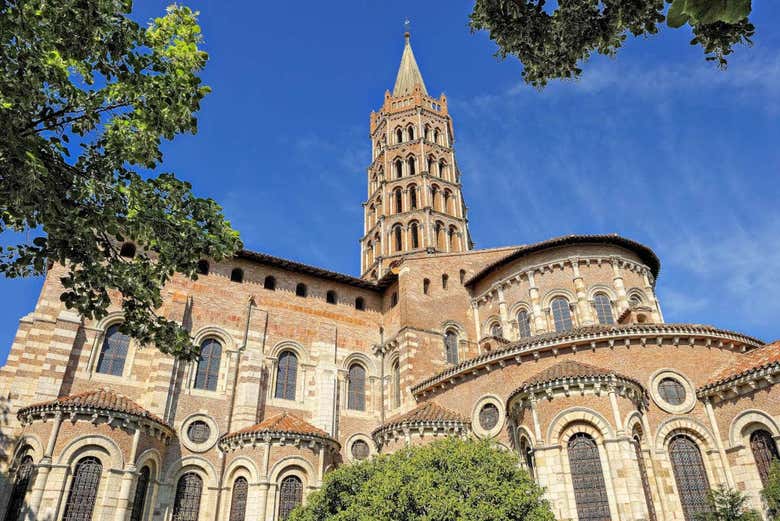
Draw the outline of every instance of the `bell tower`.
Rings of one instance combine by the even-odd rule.
[[[361,273],[364,278],[374,279],[382,277],[393,261],[410,254],[467,251],[473,247],[467,225],[467,210],[461,190],[461,175],[456,162],[453,148],[454,134],[452,120],[448,112],[446,95],[434,99],[428,93],[410,43],[410,33],[406,32],[403,52],[393,92],[386,91],[382,108],[370,114],[370,136],[372,143],[372,161],[367,170],[368,196],[364,206],[364,234],[361,240]]]

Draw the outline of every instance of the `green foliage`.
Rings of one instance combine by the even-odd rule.
[[[775,459],[771,464],[767,482],[762,492],[762,497],[766,506],[769,519],[774,520],[780,520],[780,461]]]
[[[175,322],[158,315],[163,285],[177,272],[194,279],[198,260],[205,257],[222,259],[241,247],[238,235],[224,219],[221,208],[213,200],[194,197],[190,185],[167,173],[149,179],[142,170],[158,168],[162,160],[161,143],[185,132],[196,133],[199,103],[209,90],[198,77],[208,58],[199,47],[202,39],[196,13],[183,6],[169,6],[165,15],[143,27],[130,18],[133,0],[1,0],[0,7],[0,232],[40,235],[0,251],[0,272],[9,278],[43,274],[52,261],[68,267],[62,301],[88,318],[102,318],[113,296],[120,299],[126,320],[123,330],[144,343],[153,343],[164,352],[187,358],[195,356],[188,333]],[[120,257],[117,244],[129,239],[137,244],[139,253],[133,260]]]
[[[523,64],[523,77],[526,82],[537,87],[543,87],[552,79],[577,78],[581,73],[580,62],[585,61],[595,52],[613,57],[629,35],[640,36],[656,34],[665,19],[670,27],[677,28],[689,23],[694,35],[691,45],[702,45],[708,61],[716,61],[722,69],[728,64],[726,58],[737,44],[750,44],[756,28],[747,20],[751,10],[751,0],[559,0],[554,10],[546,9],[546,0],[476,0],[470,21],[472,31],[486,30],[498,46],[497,56],[503,59],[511,55],[516,56]],[[671,4],[666,18],[664,14],[667,4]]]
[[[748,497],[743,493],[721,485],[716,489],[712,489],[709,494],[707,499],[709,512],[696,515],[697,521],[760,521],[761,517],[759,513],[747,507]]]
[[[542,491],[518,465],[519,461],[514,454],[499,450],[486,441],[471,441],[449,438],[420,447],[404,449],[391,455],[380,456],[365,462],[344,466],[326,475],[322,489],[312,494],[305,507],[297,508],[289,521],[373,521],[377,520],[410,521],[553,521],[554,517],[547,502],[542,499]]]

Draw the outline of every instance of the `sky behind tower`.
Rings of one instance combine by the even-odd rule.
[[[166,145],[164,168],[191,182],[196,193],[218,200],[248,248],[358,276],[359,248],[370,151],[368,120],[370,111],[380,108],[385,90],[392,89],[403,48],[404,18],[412,19],[412,45],[430,95],[446,93],[455,127],[455,152],[462,174],[471,232],[477,248],[529,243],[567,234],[618,233],[654,248],[662,263],[657,290],[667,322],[706,323],[770,340],[779,337],[780,293],[780,41],[780,4],[771,0],[755,0],[752,19],[757,28],[754,48],[738,48],[724,73],[705,61],[701,48],[688,45],[688,30],[667,30],[649,39],[630,39],[615,59],[593,58],[580,81],[554,83],[541,92],[521,83],[519,62],[494,59],[495,46],[484,33],[470,34],[466,21],[473,2],[443,0],[380,2],[345,0],[337,2],[184,1],[199,11],[210,59],[203,78],[214,91],[204,100],[197,136],[183,136]],[[0,361],[5,360],[20,318],[33,310],[42,280],[0,280]],[[167,2],[137,1],[136,14],[142,21],[162,13]]]

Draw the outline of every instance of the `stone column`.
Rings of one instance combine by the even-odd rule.
[[[125,521],[127,517],[131,498],[131,491],[134,480],[136,476],[136,469],[135,460],[137,456],[137,451],[140,439],[141,429],[141,425],[136,425],[129,460],[125,467],[121,483],[120,488],[115,515],[115,521]]]
[[[617,296],[617,315],[619,315],[628,308],[627,296],[621,271],[619,264],[620,262],[617,257],[611,257],[610,260],[613,270],[613,283]]]
[[[267,482],[260,483],[258,498],[258,512],[259,514],[258,521],[263,521],[273,519],[267,517],[267,503],[269,487],[269,483]]]
[[[577,300],[578,314],[582,319],[582,325],[586,326],[594,324],[593,315],[591,311],[591,307],[587,299],[587,291],[579,269],[579,258],[569,259],[573,270],[573,283],[575,288]]]
[[[535,324],[535,330],[537,334],[543,332],[548,331],[546,322],[543,315],[540,299],[539,290],[535,283],[533,271],[528,271],[526,274],[529,284],[529,296],[531,303],[532,313]]]
[[[715,416],[711,401],[709,398],[704,398],[703,401],[706,414],[710,424],[711,430],[715,438],[715,442],[723,472],[727,483],[730,488],[735,488],[734,480],[720,433],[719,427]]]
[[[43,495],[47,486],[48,478],[52,468],[52,457],[57,438],[62,422],[62,414],[59,410],[54,417],[54,423],[43,457],[37,466],[37,473],[30,496],[29,505],[29,509],[25,515],[25,521],[37,521],[42,501]]]
[[[472,305],[475,327],[475,331],[477,343],[481,338],[481,326],[479,316],[478,301],[472,301]]]
[[[650,275],[647,270],[643,270],[643,277],[646,297],[650,300],[650,304],[652,309],[651,317],[654,322],[663,322],[663,317],[659,302],[655,294],[653,286],[650,279]]]
[[[503,290],[503,285],[499,285],[497,289],[498,300],[499,308],[499,313],[505,338],[508,338],[508,334],[511,330],[511,326],[509,322],[508,312]]]

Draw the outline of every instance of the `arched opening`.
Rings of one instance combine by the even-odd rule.
[[[277,370],[277,374],[275,390],[275,397],[280,399],[295,400],[296,396],[297,374],[297,370],[298,360],[296,355],[291,351],[284,351],[279,357]]]
[[[571,477],[574,490],[575,500],[579,521],[611,521],[611,517],[607,492],[598,449],[595,440],[589,435],[585,433],[576,433],[570,438],[567,446]]]
[[[451,207],[452,193],[448,190],[444,190],[443,193],[443,209],[446,213],[451,214],[453,213],[450,207]]]
[[[33,457],[28,454],[23,456],[20,461],[15,473],[13,485],[7,507],[5,521],[17,521],[22,511],[25,501],[25,497],[28,490],[34,469]]]
[[[430,280],[427,278],[426,277],[423,281],[423,292],[426,296],[427,295],[429,294],[430,284]]]
[[[491,336],[498,338],[502,338],[504,337],[503,328],[500,322],[493,322],[490,327],[490,332]]]
[[[562,297],[556,297],[551,303],[551,307],[555,329],[558,332],[570,331],[573,328],[570,308],[568,300]]]
[[[427,159],[427,170],[430,175],[434,175],[435,174],[434,169],[435,161],[433,157],[429,156]]]
[[[393,229],[394,243],[395,252],[399,252],[403,250],[402,237],[402,229],[400,225],[396,225]]]
[[[530,321],[530,317],[528,311],[523,309],[518,312],[517,316],[518,328],[518,334],[520,338],[526,338],[531,336]]]
[[[302,283],[298,283],[296,286],[295,294],[299,297],[306,297],[307,295],[307,288],[306,284]]]
[[[408,140],[414,140],[415,138],[415,134],[414,127],[410,125],[407,129],[407,132]]]
[[[529,440],[523,435],[520,440],[519,447],[520,456],[528,472],[532,479],[535,479],[535,463],[533,451],[533,448]]]
[[[444,178],[442,179],[448,180],[448,171],[446,162],[444,160],[440,160],[439,165],[439,177]]]
[[[396,134],[396,143],[402,143],[403,141],[403,132],[401,128],[397,128],[396,131],[395,136]]]
[[[403,162],[399,159],[395,161],[394,166],[396,175],[394,176],[398,179],[403,177]]]
[[[120,326],[116,324],[108,328],[105,335],[96,369],[98,373],[118,376],[122,376],[129,348],[130,337],[119,331]]]
[[[448,285],[448,276],[446,273],[444,275],[443,273],[441,279],[442,283],[442,289],[446,290]]]
[[[416,160],[414,157],[410,157],[407,159],[408,171],[409,175],[412,176],[416,175]]]
[[[440,131],[437,127],[435,130],[434,128],[433,139],[434,143],[439,144],[440,144]]]
[[[678,492],[686,521],[694,521],[698,515],[709,510],[707,500],[710,487],[700,450],[694,441],[686,435],[676,435],[670,440],[668,448]]]
[[[243,282],[244,274],[243,270],[240,268],[235,268],[231,271],[231,275],[230,280],[233,282],[237,283],[241,283]]]
[[[411,222],[410,227],[411,245],[412,249],[418,249],[420,245],[419,244],[419,239],[418,226],[417,222]]]
[[[402,196],[402,189],[398,188],[394,190],[395,212],[396,213],[402,213],[403,211]]]
[[[245,517],[247,504],[248,488],[248,484],[247,479],[241,476],[234,481],[232,489],[230,510],[229,521],[245,521]]]
[[[452,364],[458,364],[458,336],[456,332],[452,330],[448,330],[445,334],[444,340],[445,350],[445,355],[447,363]]]
[[[271,291],[275,291],[276,287],[276,280],[274,276],[265,276],[264,283],[264,289],[270,290]]]
[[[62,521],[74,521],[91,520],[92,517],[102,473],[102,464],[96,457],[84,457],[76,465],[62,519]]]
[[[333,290],[328,290],[326,294],[326,302],[329,304],[337,304],[338,299],[337,297],[337,293]]]
[[[459,279],[461,284],[464,284],[466,275],[466,271],[462,269],[460,270],[459,271]]]
[[[460,251],[458,236],[458,233],[455,227],[451,226],[448,231],[449,245],[449,251],[454,252]]]
[[[151,471],[149,466],[144,466],[139,473],[136,486],[131,512],[130,521],[141,521],[143,520],[146,507],[146,503],[151,475]]]
[[[393,388],[392,390],[393,394],[393,407],[395,408],[400,407],[401,403],[401,388],[400,369],[399,362],[397,359],[392,365],[391,372],[392,376]]]
[[[424,128],[424,140],[426,141],[430,141],[431,134],[431,130],[430,126],[426,124]]]
[[[446,239],[445,235],[444,226],[441,222],[436,222],[434,226],[434,231],[437,249],[441,251],[446,251]]]
[[[203,483],[202,479],[195,472],[188,472],[181,476],[177,484],[173,508],[173,514],[172,519],[176,521],[198,521]]]
[[[208,261],[204,259],[200,259],[197,264],[196,271],[199,275],[208,275],[210,270],[210,266]]]
[[[594,295],[593,304],[596,311],[599,323],[605,325],[614,324],[614,320],[610,298],[604,293],[599,292]]]
[[[750,444],[752,453],[763,485],[766,487],[769,475],[770,467],[773,461],[780,459],[778,452],[777,446],[771,434],[767,430],[760,429],[753,432],[750,437]]]
[[[416,185],[410,185],[408,189],[409,193],[410,203],[410,208],[415,210],[418,206],[417,201],[417,189]]]
[[[194,388],[214,391],[217,389],[221,359],[222,346],[216,339],[207,339],[201,344],[200,351],[200,356],[197,367],[194,383]]]
[[[392,308],[396,306],[398,303],[398,293],[396,292],[391,293],[390,306]]]
[[[127,242],[123,243],[120,249],[120,256],[127,258],[134,258],[136,254],[136,247],[133,243]]]
[[[366,379],[366,370],[362,365],[355,363],[349,367],[348,374],[348,396],[347,405],[349,410],[365,411]]]
[[[293,475],[283,478],[279,486],[279,521],[286,521],[289,517],[291,512],[302,503],[303,487],[301,480],[296,476]]]
[[[439,199],[439,187],[436,185],[432,185],[431,190],[432,206],[435,211],[440,211],[441,207]]]
[[[364,311],[365,309],[365,302],[363,297],[357,297],[355,300],[355,309],[360,311]]]

